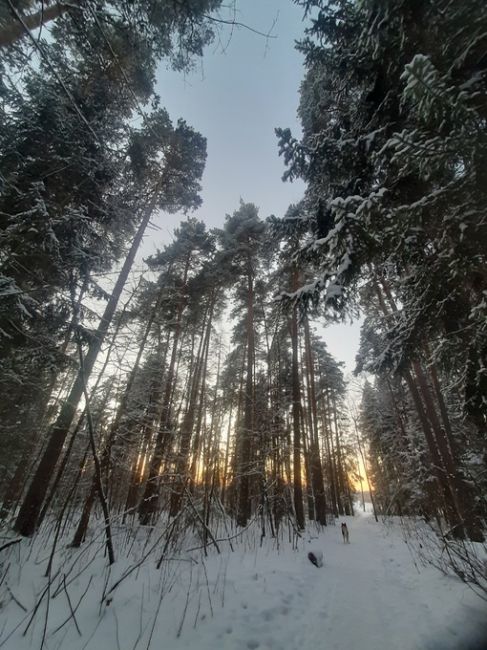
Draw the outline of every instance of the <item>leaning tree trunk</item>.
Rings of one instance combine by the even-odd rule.
[[[34,453],[41,437],[41,431],[48,420],[49,414],[49,406],[56,383],[56,374],[53,370],[47,385],[37,393],[37,401],[31,393],[28,397],[29,408],[26,420],[21,421],[20,425],[16,427],[17,435],[24,431],[29,437],[19,463],[5,493],[0,514],[0,520],[4,519],[9,513],[11,509],[19,503],[26,484],[28,480],[29,472],[35,465]],[[76,317],[73,313],[72,319],[64,336],[64,341],[60,350],[60,355],[65,355],[70,341]],[[85,280],[79,294],[76,305],[77,310],[81,305],[87,285]]]
[[[436,410],[433,397],[419,360],[413,360],[414,377],[409,371],[405,371],[405,377],[419,416],[432,461],[435,475],[442,490],[445,507],[445,513],[453,535],[459,538],[464,538],[466,534],[471,535],[473,540],[483,539],[479,526],[470,521],[466,532],[464,506],[465,499],[465,484],[459,479],[457,462],[453,457],[445,430],[441,426]],[[382,280],[381,284],[390,306],[390,310],[395,314],[398,310],[388,285]],[[375,288],[381,309],[386,317],[390,312],[384,301],[379,285],[375,281]]]
[[[462,538],[465,534],[473,541],[483,542],[483,537],[480,524],[472,512],[473,508],[469,509],[467,505],[469,501],[473,503],[474,495],[468,493],[466,484],[459,475],[459,464],[453,457],[451,448],[449,444],[447,435],[439,420],[431,391],[419,361],[414,361],[413,365],[424,402],[427,416],[430,421],[448,485],[452,496],[455,509],[462,523],[457,525],[453,533]]]
[[[49,440],[29,487],[18,514],[14,529],[23,536],[31,536],[36,530],[39,514],[58,460],[84,390],[84,385],[89,379],[102,344],[108,331],[117,307],[119,299],[133,264],[134,259],[151,216],[157,204],[156,194],[146,209],[133,241],[97,329],[92,339],[84,360],[84,371],[79,369],[69,395],[63,405],[56,421],[51,430]]]
[[[117,436],[123,416],[125,413],[135,379],[136,378],[140,363],[154,319],[158,311],[163,295],[163,288],[161,288],[158,295],[156,302],[151,310],[137,354],[134,365],[130,373],[114,419],[110,427],[109,433],[102,452],[101,463],[102,475],[108,474],[110,462],[110,452],[114,441]],[[82,514],[71,545],[78,548],[84,540],[87,532],[92,509],[95,503],[97,492],[97,480],[96,473],[94,472],[90,489],[84,503]]]
[[[481,542],[485,540],[482,530],[481,517],[478,511],[478,506],[476,496],[473,489],[465,481],[458,466],[455,466],[456,472],[455,479],[463,513],[465,520],[465,524],[467,535],[473,541]],[[431,379],[443,424],[443,430],[445,439],[444,445],[450,452],[452,460],[456,459],[458,450],[455,441],[451,424],[436,367],[433,361],[429,367]],[[428,345],[425,345],[426,352],[429,353]]]
[[[81,9],[75,5],[79,4],[79,0],[71,0],[69,2],[56,1],[49,5],[44,7],[39,11],[29,15],[23,15],[15,8],[11,0],[6,0],[10,6],[13,20],[7,25],[0,29],[0,47],[5,47],[16,43],[22,36],[27,34],[29,30],[34,30],[38,29],[47,23],[63,15],[70,9]]]

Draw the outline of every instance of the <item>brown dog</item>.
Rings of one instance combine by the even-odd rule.
[[[349,540],[349,533],[347,525],[344,521],[341,525],[341,530],[344,543],[350,543]]]

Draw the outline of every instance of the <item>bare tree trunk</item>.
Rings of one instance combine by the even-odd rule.
[[[198,466],[202,445],[203,443],[201,434],[203,425],[203,420],[205,415],[206,399],[206,389],[207,371],[209,351],[209,338],[204,352],[203,365],[201,374],[202,378],[201,384],[200,397],[193,444],[192,451],[192,459],[190,471],[190,491],[193,492],[195,487],[198,476]]]
[[[323,436],[325,447],[327,462],[330,485],[330,490],[331,502],[333,513],[336,519],[339,516],[337,502],[337,496],[336,481],[334,465],[332,454],[333,452],[331,444],[331,433],[326,415],[323,412]]]
[[[315,502],[316,518],[319,523],[326,526],[326,501],[324,485],[323,469],[321,462],[319,445],[318,424],[314,365],[308,316],[305,316],[304,321],[306,360],[307,373],[308,377],[309,399],[311,415],[311,472],[313,484],[313,490]]]
[[[103,448],[101,460],[101,466],[102,474],[108,474],[109,470],[111,449],[119,430],[121,421],[126,409],[127,405],[138,370],[140,363],[153,322],[161,303],[163,292],[163,288],[161,288],[155,304],[152,309],[138,350],[134,365],[128,376],[128,380],[114,419],[110,427],[107,439]],[[82,513],[72,544],[73,547],[79,547],[86,537],[90,517],[92,509],[95,503],[97,491],[97,481],[96,472],[94,472],[91,487],[85,500]],[[113,340],[115,340],[119,327],[114,335]]]
[[[310,445],[309,440],[309,426],[306,426],[306,418],[304,412],[304,407],[301,403],[300,418],[303,425],[301,433],[302,450],[304,461],[304,468],[306,479],[306,498],[308,514],[308,518],[311,522],[315,520],[315,507],[313,491],[313,486],[311,466],[311,455],[309,449]],[[309,409],[306,409],[306,415],[309,419]]]
[[[205,357],[210,341],[213,320],[214,294],[210,299],[210,304],[208,308],[208,316],[206,313],[203,322],[203,331],[201,335],[201,342],[196,361],[189,396],[187,410],[183,418],[180,430],[180,446],[178,460],[176,464],[176,476],[175,483],[172,489],[170,503],[170,516],[176,516],[180,510],[185,487],[189,478],[188,473],[189,457],[197,407],[198,394]]]
[[[31,395],[29,399],[31,406],[27,420],[20,423],[15,430],[29,432],[29,439],[14,474],[9,483],[4,498],[0,515],[0,519],[4,519],[9,513],[13,506],[18,504],[20,500],[29,476],[29,472],[35,464],[33,457],[41,435],[39,430],[44,428],[49,412],[49,404],[56,382],[56,376],[53,370],[47,387],[41,390],[39,395],[41,403],[38,408],[34,407],[35,398]],[[59,351],[62,356],[66,353],[71,337],[76,318],[74,313],[64,337],[64,341]],[[80,290],[76,305],[77,310],[80,306],[86,289],[86,280]]]
[[[253,373],[255,339],[254,330],[254,285],[251,258],[249,252],[247,263],[247,358],[246,368],[247,372],[246,378],[244,402],[244,423],[240,434],[241,440],[239,447],[240,458],[238,464],[239,471],[238,486],[237,525],[245,528],[251,515],[250,491],[251,447],[254,425],[254,396]]]
[[[131,466],[130,478],[123,517],[122,521],[125,523],[128,514],[135,512],[138,501],[138,494],[140,486],[144,484],[144,476],[147,465],[147,456],[154,429],[159,423],[161,415],[163,390],[164,386],[164,370],[166,365],[171,336],[168,331],[164,347],[161,341],[160,332],[159,335],[157,359],[156,376],[152,378],[146,408],[140,429],[141,435],[141,441],[136,450],[136,455]]]
[[[55,1],[34,14],[26,15],[22,15],[18,12],[21,17],[22,23],[16,16],[14,12],[13,15],[15,19],[9,24],[0,29],[0,47],[5,47],[14,43],[27,33],[25,27],[29,30],[35,30],[66,13],[70,9],[77,9],[76,5],[79,4],[79,0],[70,0],[69,3]]]
[[[340,476],[337,457],[334,440],[333,439],[332,410],[330,394],[331,390],[329,387],[326,391],[326,412],[328,416],[328,443],[330,448],[331,462],[333,470],[334,486],[337,511],[338,515],[343,516],[344,512],[343,506],[340,480]]]
[[[363,479],[362,474],[360,470],[360,458],[357,454],[357,462],[358,460],[357,466],[359,471],[358,472],[360,487],[361,494],[362,506],[364,513],[366,509],[365,504],[364,492],[363,487]]]
[[[96,483],[96,487],[102,506],[104,517],[105,526],[106,544],[109,561],[110,566],[115,562],[110,520],[110,515],[107,502],[105,497],[102,480],[101,466],[97,455],[93,422],[91,413],[90,402],[90,398],[84,378],[84,362],[81,341],[78,334],[77,341],[81,374],[83,378],[83,391],[86,404],[85,408],[89,434],[90,444],[95,467]]]
[[[378,522],[378,519],[376,505],[370,482],[366,465],[366,458],[362,446],[360,439],[359,433],[357,427],[356,419],[354,417],[353,419],[356,437],[358,448],[364,469],[365,476],[372,505],[374,517],[376,522]],[[365,510],[365,503],[364,505],[364,512]]]
[[[451,453],[445,433],[440,424],[430,389],[420,363],[417,359],[412,362],[416,380],[408,370],[404,375],[418,413],[433,464],[433,470],[442,489],[446,517],[453,535],[460,538],[465,538],[464,515],[458,492],[463,488],[458,481],[458,469]],[[381,284],[386,295],[393,313],[397,312],[397,307],[387,284],[381,280]],[[374,281],[380,306],[385,316],[390,315],[384,300],[378,283]],[[475,529],[471,531],[475,537]]]
[[[159,487],[157,481],[163,456],[164,449],[168,438],[171,424],[171,410],[174,384],[176,375],[175,371],[181,333],[182,314],[186,303],[186,299],[183,293],[178,304],[172,350],[162,403],[162,414],[153,454],[150,463],[148,476],[143,497],[139,505],[139,520],[142,525],[150,524],[157,510],[159,491]],[[190,260],[190,255],[186,259],[181,288],[182,292],[186,289]]]
[[[220,496],[221,503],[225,506],[225,501],[227,481],[227,477],[229,462],[230,446],[230,442],[232,421],[233,403],[230,404],[229,418],[226,441],[225,453],[223,470],[222,475],[221,491]]]
[[[340,437],[340,430],[338,424],[338,420],[336,400],[335,396],[332,396],[332,403],[334,420],[336,445],[337,459],[337,468],[339,479],[341,492],[341,496],[345,502],[344,509],[344,515],[351,515],[351,510],[349,502],[347,498],[348,496],[347,483],[343,465],[343,461]]]
[[[290,325],[290,329],[292,348],[292,405],[293,427],[293,470],[294,504],[297,527],[302,530],[305,528],[305,522],[303,502],[301,455],[301,424],[300,420],[301,404],[301,397],[299,373],[298,344],[297,306],[293,306]],[[295,292],[298,287],[298,271],[294,266],[292,278],[292,287]]]
[[[110,326],[118,304],[119,299],[133,264],[134,259],[151,216],[157,204],[156,194],[145,211],[104,312],[84,359],[84,371],[80,368],[69,395],[63,405],[55,424],[51,430],[49,440],[35,473],[19,512],[14,527],[17,532],[25,536],[31,536],[36,530],[40,511],[46,495],[50,481],[61,453],[67,435],[84,391],[84,385],[89,379],[102,344]]]

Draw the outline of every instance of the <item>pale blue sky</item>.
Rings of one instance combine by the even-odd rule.
[[[203,182],[203,207],[195,214],[209,225],[222,225],[225,214],[237,210],[240,198],[258,204],[262,218],[272,213],[283,214],[291,202],[299,200],[303,192],[303,183],[282,183],[283,161],[279,158],[274,130],[275,126],[289,126],[299,132],[296,114],[299,86],[303,73],[300,55],[293,49],[294,41],[303,34],[302,10],[290,0],[240,0],[237,20],[266,32],[277,18],[273,33],[277,37],[267,40],[242,28],[235,28],[232,33],[227,25],[221,29],[221,39],[208,48],[194,72],[184,75],[161,67],[158,73],[157,91],[174,121],[180,116],[207,138],[208,156]]]
[[[243,28],[222,28],[219,40],[206,50],[204,57],[193,72],[185,75],[160,67],[157,77],[157,90],[165,107],[174,121],[181,117],[206,137],[208,142],[208,157],[203,180],[203,206],[194,214],[210,226],[222,226],[226,214],[238,208],[240,197],[259,206],[262,219],[271,214],[282,216],[289,205],[302,197],[304,187],[301,182],[284,183],[280,180],[285,166],[279,157],[274,127],[290,127],[297,135],[300,129],[296,114],[299,98],[299,87],[303,76],[302,57],[294,48],[294,41],[302,36],[304,30],[303,11],[290,0],[238,0],[237,20],[266,33],[276,20],[272,33],[277,37],[267,40]],[[358,340],[358,326],[331,326],[322,333],[331,351],[339,360],[344,360],[349,371],[353,366]],[[163,215],[155,220],[161,231],[152,231],[143,243],[143,253],[146,257],[170,237],[183,215]]]

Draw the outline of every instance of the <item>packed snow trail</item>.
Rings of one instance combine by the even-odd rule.
[[[301,552],[282,547],[279,553],[269,552],[265,557],[262,549],[253,557],[237,557],[227,571],[228,582],[224,609],[215,614],[212,620],[185,634],[180,643],[164,647],[206,650],[220,649],[237,650],[275,649],[378,650],[464,650],[484,648],[486,628],[481,629],[486,618],[485,604],[456,578],[444,576],[434,568],[422,566],[419,574],[398,524],[388,527],[374,521],[372,517],[360,515],[346,518],[350,532],[350,545],[343,544],[339,526],[330,526],[315,539],[305,538]],[[324,568],[318,569],[307,560],[306,545],[311,549],[321,549],[324,553]]]

